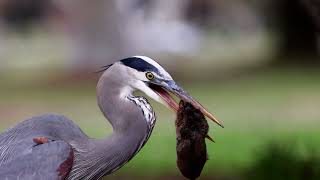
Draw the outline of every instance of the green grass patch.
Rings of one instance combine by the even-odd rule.
[[[264,145],[273,141],[294,141],[300,144],[306,144],[319,147],[320,143],[320,110],[320,73],[316,71],[306,71],[272,70],[249,75],[224,82],[211,81],[192,83],[180,83],[193,97],[197,99],[225,124],[224,130],[210,122],[210,133],[217,143],[208,143],[208,154],[210,159],[204,169],[204,176],[224,172],[237,172],[249,167],[254,163]],[[23,86],[19,86],[19,78],[15,78],[14,82],[10,82],[10,76],[3,78],[0,90],[0,98],[1,130],[35,114],[41,114],[47,112],[54,112],[64,114],[79,124],[84,131],[93,137],[101,137],[111,133],[110,125],[106,123],[96,104],[94,85],[83,85],[61,87],[50,84],[44,85],[38,85],[33,82],[31,86],[24,82]],[[153,106],[158,117],[154,131],[149,141],[136,157],[116,173],[126,173],[139,174],[143,172],[146,175],[179,174],[175,164],[176,159],[175,150],[175,130],[174,123],[175,115],[170,111],[152,101]]]

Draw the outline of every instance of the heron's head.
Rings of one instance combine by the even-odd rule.
[[[128,90],[139,90],[143,92],[151,98],[156,101],[175,111],[177,111],[179,107],[177,103],[171,95],[171,94],[176,96],[180,99],[187,102],[191,103],[194,107],[198,109],[206,116],[212,120],[219,125],[223,127],[221,123],[207,110],[200,103],[195,100],[175,82],[169,73],[155,61],[149,57],[141,56],[133,56],[119,61],[110,66],[110,69],[114,69],[111,71],[116,71],[119,76],[115,77],[117,81],[119,81],[125,85],[123,86],[130,89]]]

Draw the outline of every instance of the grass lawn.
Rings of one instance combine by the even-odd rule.
[[[303,154],[305,145],[320,146],[320,72],[313,70],[308,71],[270,70],[266,70],[255,73],[231,79],[233,80],[192,83],[180,83],[193,97],[197,99],[220,119],[226,125],[223,129],[210,122],[210,135],[214,137],[216,143],[207,142],[209,158],[203,172],[203,176],[208,176],[230,172],[234,173],[252,165],[266,143],[273,141],[293,141],[297,143],[297,147]],[[110,125],[106,123],[96,104],[95,91],[95,85],[91,84],[62,86],[50,84],[44,86],[34,83],[23,82],[21,78],[12,79],[10,75],[1,78],[0,93],[0,128],[4,129],[20,121],[36,114],[42,114],[48,112],[52,112],[64,114],[79,124],[84,131],[93,137],[103,137],[111,132]],[[158,117],[154,131],[149,141],[136,157],[120,170],[115,173],[114,178],[123,174],[144,174],[144,176],[159,176],[166,174],[179,175],[175,162],[175,129],[174,124],[175,114],[154,102],[151,102]]]

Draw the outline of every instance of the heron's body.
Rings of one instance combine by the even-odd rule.
[[[119,61],[107,67],[99,80],[97,87],[97,96],[98,104],[103,114],[112,126],[113,130],[112,134],[105,138],[97,139],[90,138],[82,132],[80,128],[70,120],[64,116],[51,114],[34,117],[24,121],[0,134],[0,175],[1,179],[13,180],[19,179],[28,180],[45,180],[68,179],[95,180],[113,172],[121,167],[131,159],[143,146],[149,138],[156,121],[155,113],[147,100],[143,97],[138,97],[133,95],[133,91],[140,90],[155,100],[162,103],[167,102],[170,107],[176,107],[177,105],[162,88],[172,91],[201,108],[199,103],[193,100],[178,86],[174,82],[169,74],[158,64],[150,58],[142,56],[138,56]]]
[[[107,139],[103,139],[99,140],[90,138],[82,132],[80,128],[70,120],[61,115],[49,114],[31,118],[22,122],[13,128],[8,130],[0,135],[0,174],[1,178],[9,177],[9,180],[14,179],[13,176],[25,180],[48,179],[64,179],[64,175],[68,175],[70,179],[97,179],[116,170],[116,168],[120,167],[130,160],[133,155],[140,149],[147,139],[144,136],[146,132],[151,133],[151,129],[145,126],[145,132],[141,132],[140,138],[136,137],[137,132],[137,128],[131,127],[136,130],[120,136],[113,134]],[[45,137],[49,139],[49,142],[44,144],[37,144],[32,140],[38,137]],[[107,162],[114,161],[119,162],[111,167]],[[107,145],[115,141],[118,146],[112,147]],[[10,162],[15,162],[19,160],[19,166],[14,165],[10,165]],[[100,145],[106,147],[103,149],[94,149]],[[91,157],[91,155],[99,153],[100,157]],[[58,162],[52,162],[58,157],[62,158]],[[68,163],[67,166],[61,168],[63,163]],[[29,174],[30,170],[35,174]],[[38,151],[42,148],[43,153]],[[116,153],[112,156],[110,152]],[[111,147],[113,151],[109,151]],[[104,170],[108,167],[108,171]],[[66,171],[69,173],[61,173]],[[129,147],[134,145],[134,148]]]
[[[72,167],[74,155],[74,151],[71,145],[73,142],[82,141],[88,141],[87,136],[70,120],[60,115],[45,115],[36,117],[26,120],[14,127],[6,131],[0,135],[0,176],[5,179],[25,179],[29,180],[34,179],[41,179],[41,177],[45,179],[63,179],[67,174],[61,172],[66,171],[70,171],[70,167]],[[32,140],[39,137],[45,137],[49,139],[49,142],[44,144],[38,144]],[[59,169],[62,164],[68,161],[69,158],[69,166],[65,167],[67,169]],[[52,171],[52,169],[56,169],[56,171]]]

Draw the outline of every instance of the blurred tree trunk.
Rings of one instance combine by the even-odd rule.
[[[59,1],[60,4],[64,11],[65,11],[69,29],[69,35],[72,49],[71,56],[72,60],[71,67],[75,69],[96,69],[100,66],[109,64],[120,58],[130,54],[129,50],[131,45],[130,41],[126,35],[125,16],[121,14],[116,6],[116,0],[98,1],[76,0],[78,1]]]
[[[318,0],[303,0],[303,3],[306,9],[313,20],[313,24],[314,23],[316,27],[317,39],[318,50],[318,54],[320,54],[320,1]]]
[[[76,0],[66,1],[60,0],[59,3],[65,14],[70,31],[69,35],[72,49],[71,55],[73,60],[70,67],[76,70],[81,69],[96,69],[100,66],[109,64],[121,58],[138,54],[155,54],[164,52],[183,53],[191,52],[198,46],[198,31],[183,20],[184,13],[188,0],[133,0],[129,1],[125,0],[108,0],[96,1]]]

